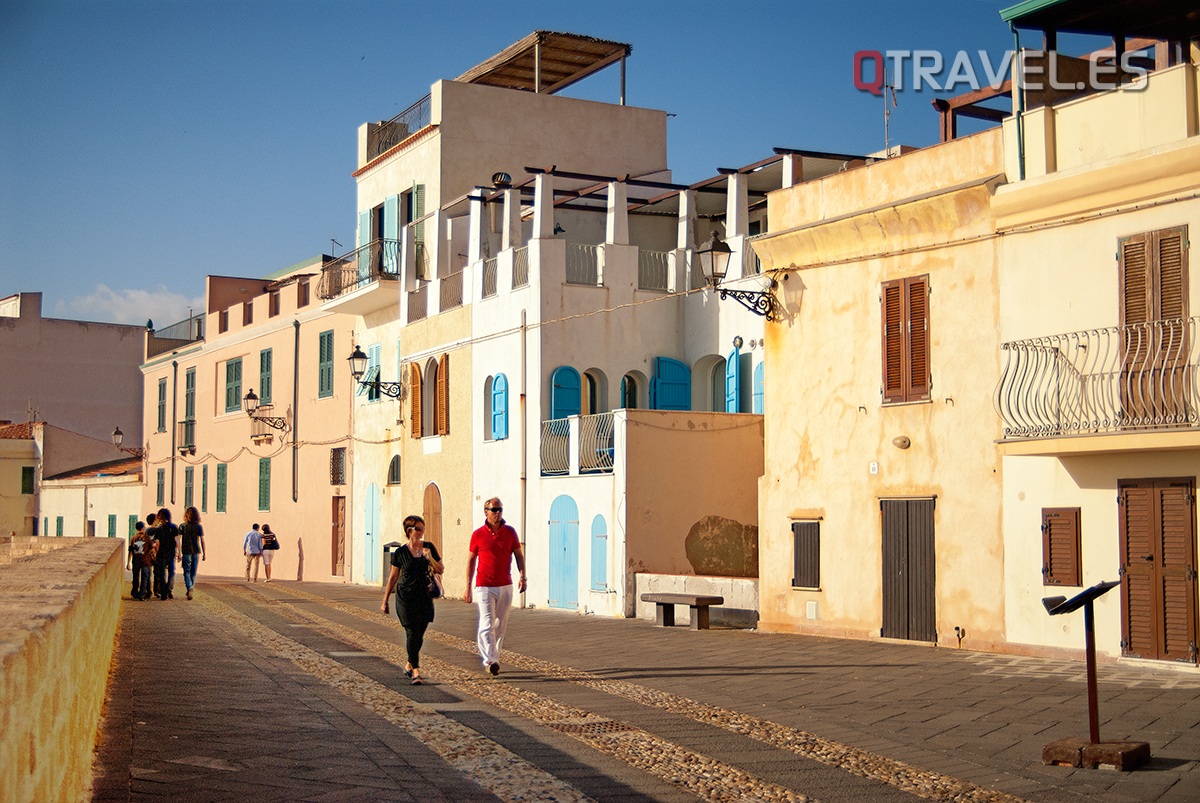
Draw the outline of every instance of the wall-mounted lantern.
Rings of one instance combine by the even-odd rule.
[[[695,251],[702,270],[709,284],[718,291],[721,301],[730,296],[755,314],[773,321],[776,302],[770,291],[751,291],[733,288],[720,287],[727,273],[732,251],[714,230],[709,240]],[[769,288],[775,288],[775,281],[771,278]]]

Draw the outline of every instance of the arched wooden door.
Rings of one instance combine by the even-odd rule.
[[[444,555],[442,525],[442,501],[439,487],[434,483],[430,483],[425,487],[423,502],[423,516],[426,528],[424,538],[435,546],[440,554]]]

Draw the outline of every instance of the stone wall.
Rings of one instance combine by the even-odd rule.
[[[3,545],[2,554],[13,548],[26,553],[0,565],[0,714],[0,801],[75,801],[87,798],[94,745],[115,641],[123,578],[123,540],[29,538],[26,543]]]
[[[5,535],[0,537],[0,565],[5,565],[19,558],[47,553],[53,550],[76,543],[78,539],[68,539],[53,537],[42,537],[26,535]]]

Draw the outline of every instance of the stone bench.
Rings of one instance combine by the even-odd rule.
[[[690,610],[690,628],[694,630],[709,629],[709,605],[723,605],[724,597],[717,595],[704,595],[680,593],[643,593],[640,598],[644,602],[656,603],[656,624],[665,627],[673,627],[675,623],[674,605],[688,605]]]

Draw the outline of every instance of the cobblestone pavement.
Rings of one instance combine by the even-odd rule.
[[[498,679],[482,673],[473,645],[475,607],[451,600],[441,600],[421,657],[427,685],[412,687],[403,675],[403,633],[395,619],[378,613],[379,591],[347,585],[281,582],[266,585],[212,578],[197,586],[196,600],[125,602],[95,766],[93,800],[291,800],[822,801],[1192,801],[1200,799],[1200,675],[1154,667],[1100,666],[1100,723],[1104,739],[1134,738],[1150,742],[1155,757],[1149,767],[1132,773],[1047,767],[1039,762],[1043,743],[1087,731],[1083,664],[915,646],[726,630],[694,631],[545,610],[514,610]]]

